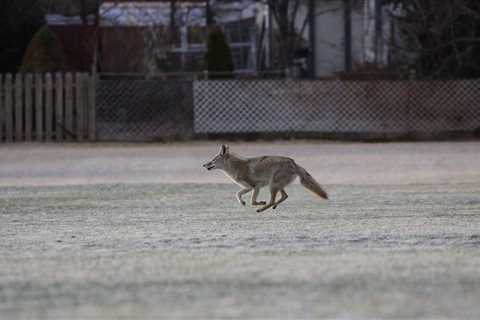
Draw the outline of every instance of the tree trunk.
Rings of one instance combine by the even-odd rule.
[[[177,36],[176,27],[176,0],[170,0],[170,12],[169,29],[170,37],[169,41],[172,48],[175,47],[176,43],[176,34]]]
[[[87,7],[86,0],[80,0],[80,16],[82,21],[82,25],[84,26],[88,25],[88,12]]]
[[[213,13],[211,9],[210,2],[210,0],[206,0],[206,22],[207,28],[213,25],[214,24]]]
[[[272,14],[276,29],[275,32],[275,36],[279,50],[278,49],[279,67],[284,68],[289,68],[293,66],[295,57],[295,52],[301,42],[299,40],[302,36],[308,21],[308,13],[302,23],[300,15],[300,7],[306,3],[304,0],[268,0],[267,3]],[[297,30],[298,25],[302,26]]]

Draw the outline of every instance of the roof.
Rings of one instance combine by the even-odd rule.
[[[100,8],[101,26],[143,26],[168,25],[170,20],[170,0],[116,0],[114,1],[104,1]],[[215,18],[218,22],[223,24],[257,17],[259,10],[259,5],[253,0],[244,0],[225,3],[216,3],[216,9],[218,13]],[[206,22],[204,0],[193,0],[187,1],[177,0],[176,13],[176,19],[180,25],[199,26],[205,26]],[[68,16],[57,14],[46,14],[47,24],[52,26],[71,25],[82,25],[82,20],[80,16]],[[94,20],[94,15],[88,15],[88,24],[93,24]]]
[[[120,3],[159,3],[157,2],[169,3],[172,1],[170,0],[105,0],[107,1],[102,1],[102,3],[107,3],[111,2]],[[176,3],[184,2],[187,3],[206,3],[207,0],[175,0]]]
[[[79,15],[75,16],[68,16],[57,14],[47,14],[45,17],[47,24],[48,25],[52,26],[71,25],[82,25],[82,20],[80,16]],[[87,19],[89,25],[93,25],[94,23],[94,19],[95,19],[94,15],[89,15],[88,14]]]
[[[109,1],[102,4],[100,9],[103,26],[139,26],[168,25],[170,18],[170,1]],[[245,0],[226,3],[216,3],[218,13],[215,18],[220,23],[225,23],[247,19],[256,17],[258,13],[258,4],[253,0]],[[180,25],[199,26],[204,26],[206,22],[205,11],[205,0],[200,1],[183,1],[177,2],[176,11],[176,19]]]
[[[124,1],[120,3],[112,2],[106,2],[101,5],[100,12],[102,25],[111,26],[141,26],[164,25],[168,25],[170,18],[170,6],[169,2],[146,2]],[[176,16],[177,20],[180,24],[197,25],[205,25],[204,18],[205,7],[203,3],[183,2],[176,5]]]

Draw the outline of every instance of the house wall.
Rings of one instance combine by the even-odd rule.
[[[364,64],[365,60],[365,52],[366,48],[365,35],[365,14],[362,6],[358,5],[352,8],[352,62],[354,71],[358,65]]]
[[[95,27],[91,26],[71,25],[52,25],[50,27],[60,40],[62,44],[67,61],[67,66],[69,71],[85,72],[91,70],[93,62],[93,53],[95,49]]]
[[[145,46],[144,41],[143,28],[139,27],[105,27],[100,30],[102,30],[101,53],[101,72],[144,72],[144,60],[145,53],[144,48]]]
[[[144,2],[128,0],[119,3],[112,1],[103,3],[100,11],[102,19],[102,27],[105,31],[104,44],[105,71],[112,72],[154,72],[159,59],[165,62],[165,68],[161,67],[161,71],[199,71],[204,69],[203,59],[206,49],[206,22],[204,2],[200,1],[188,2],[179,0],[176,6],[176,23],[180,27],[178,31],[179,40],[174,49],[163,40],[168,38],[168,28],[170,21],[170,1],[161,2],[157,1]],[[216,19],[219,24],[225,27],[228,36],[239,31],[247,34],[241,39],[232,36],[230,43],[234,56],[236,70],[252,71],[256,70],[257,36],[255,31],[257,21],[261,15],[261,5],[252,0],[222,4],[218,4]],[[166,34],[158,36],[148,31],[153,28],[165,28]],[[144,34],[136,35],[134,30],[145,30]]]
[[[316,1],[316,14],[315,23],[316,27],[315,38],[315,77],[334,77],[336,73],[345,71],[345,30],[344,25],[345,21],[343,0]],[[357,0],[352,2],[351,20],[352,30],[352,37],[351,41],[353,70],[366,62],[371,62],[371,57],[375,39],[374,36],[374,17],[371,16],[372,12],[370,0]],[[387,52],[386,48],[383,52]]]
[[[315,44],[315,77],[329,77],[336,73],[345,70],[344,29],[344,22],[343,1],[339,0],[325,2],[323,1],[316,1],[315,29],[316,27],[314,40]]]

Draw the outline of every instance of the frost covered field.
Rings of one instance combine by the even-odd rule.
[[[231,149],[245,155],[281,154],[293,157],[323,183],[332,200],[320,201],[297,184],[287,189],[291,197],[276,210],[258,214],[253,209],[240,207],[233,196],[238,189],[219,172],[208,172],[200,166],[217,151],[217,144],[200,142],[159,145],[21,145],[0,147],[0,319],[129,318],[329,318],[352,319],[385,318],[435,318],[480,319],[480,142],[362,144],[311,142],[253,143],[231,143]]]

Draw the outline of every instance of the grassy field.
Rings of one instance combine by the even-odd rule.
[[[2,319],[127,318],[329,318],[352,319],[388,318],[480,319],[480,185],[477,156],[480,149],[475,143],[446,144],[326,145],[316,149],[314,143],[300,144],[305,153],[297,152],[298,144],[238,144],[237,149],[256,154],[266,148],[273,154],[298,153],[299,162],[317,176],[321,175],[332,200],[323,202],[296,184],[289,188],[290,198],[277,209],[258,214],[254,209],[241,207],[233,197],[238,188],[216,173],[201,171],[200,164],[217,150],[214,144],[158,146],[32,146],[6,147],[0,155],[0,218],[0,313]],[[402,179],[395,179],[399,165],[404,170]],[[154,171],[159,172],[155,182],[146,178]],[[377,156],[386,161],[372,162]],[[371,175],[372,183],[368,183],[367,172]]]

